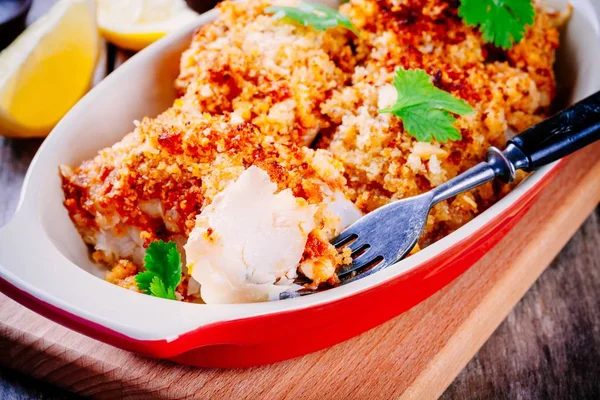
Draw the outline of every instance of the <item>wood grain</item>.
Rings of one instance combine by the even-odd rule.
[[[523,399],[600,399],[600,385],[598,381],[600,374],[600,319],[600,210],[598,207],[578,232],[514,310],[456,379],[444,395],[443,399],[481,399],[500,398]]]
[[[92,340],[48,321],[4,297],[0,298],[0,363],[81,394],[104,398],[145,398],[156,395],[167,398],[357,398],[434,398],[440,395],[500,323],[595,206],[600,198],[600,186],[595,184],[600,176],[599,143],[579,154],[569,162],[510,236],[452,284],[408,312],[360,336],[328,349],[289,361],[250,369],[231,370],[199,369],[146,359]]]

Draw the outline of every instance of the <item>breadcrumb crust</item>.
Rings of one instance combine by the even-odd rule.
[[[354,38],[358,60],[350,85],[336,90],[321,108],[337,127],[321,137],[319,146],[327,149],[343,163],[348,181],[347,195],[366,213],[394,200],[423,193],[457,175],[484,159],[487,148],[494,146],[502,148],[511,133],[522,131],[548,117],[550,104],[555,94],[554,59],[559,37],[557,27],[563,19],[560,13],[548,11],[537,3],[535,24],[528,29],[525,39],[507,52],[485,45],[477,29],[466,26],[458,15],[458,1],[427,0],[353,0],[339,7],[361,32],[360,38]],[[405,132],[400,118],[389,114],[379,114],[377,110],[394,104],[395,89],[390,85],[397,67],[426,70],[435,86],[465,100],[476,112],[458,118],[455,125],[462,135],[462,140],[445,143],[420,143]],[[431,211],[420,245],[424,247],[463,225],[509,191],[510,186],[493,183],[439,204]]]
[[[181,59],[181,72],[175,84],[180,96],[173,106],[156,118],[144,118],[123,140],[76,167],[60,166],[67,211],[87,244],[94,248],[93,258],[112,267],[105,277],[108,281],[136,291],[134,276],[141,268],[145,246],[156,239],[173,240],[182,248],[198,214],[251,164],[265,170],[281,190],[288,188],[311,204],[321,204],[332,192],[341,191],[366,213],[391,201],[427,191],[453,177],[482,160],[489,145],[502,147],[510,135],[523,130],[547,117],[556,91],[553,65],[559,42],[558,27],[567,20],[565,14],[548,10],[537,1],[535,25],[529,27],[524,41],[504,52],[484,43],[477,29],[465,26],[457,14],[458,0],[352,0],[340,7],[360,32],[359,36],[340,28],[319,31],[272,18],[264,9],[273,3],[265,0],[251,0],[243,2],[222,1],[218,20],[199,28]],[[435,86],[467,101],[476,113],[456,119],[462,140],[445,143],[420,143],[406,133],[398,116],[376,112],[394,102],[395,90],[390,85],[396,67],[425,69]],[[510,186],[493,183],[438,204],[429,215],[425,232],[417,248],[421,249],[468,222],[510,190]],[[313,266],[313,287],[323,283],[336,284],[335,268],[352,261],[347,250],[339,254],[326,240],[332,224],[323,211],[320,225],[309,236],[301,264]],[[177,290],[179,299],[199,301],[187,292],[192,283],[186,275]]]

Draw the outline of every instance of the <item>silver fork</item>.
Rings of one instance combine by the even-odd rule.
[[[516,170],[531,171],[557,160],[595,141],[600,139],[600,91],[511,139],[503,152],[492,146],[488,151],[486,160],[443,184],[423,194],[393,202],[370,213],[351,225],[331,242],[339,249],[348,246],[352,252],[353,262],[339,271],[340,286],[365,277],[393,265],[411,251],[417,242],[424,228],[428,214],[435,204],[477,187],[496,178],[508,183],[514,181]],[[314,293],[316,291],[302,290],[295,293],[283,293],[281,299]]]

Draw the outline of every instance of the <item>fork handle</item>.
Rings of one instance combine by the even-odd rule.
[[[566,156],[600,139],[600,92],[598,92],[538,124],[509,140],[507,149],[504,153],[517,169],[522,169],[529,172]],[[511,144],[520,150],[511,152],[509,148]]]
[[[433,189],[432,205],[476,187],[495,178],[510,182],[515,179],[515,171],[519,169],[530,171],[557,160],[576,151],[600,139],[600,91],[560,112],[509,140],[504,152],[492,147],[488,150],[487,161],[479,164],[456,177]]]

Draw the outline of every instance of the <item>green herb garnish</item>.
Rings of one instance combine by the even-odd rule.
[[[340,26],[348,29],[358,35],[358,31],[352,24],[347,16],[341,14],[335,10],[321,4],[301,3],[296,7],[288,6],[272,6],[265,9],[266,13],[274,13],[273,18],[278,19],[285,18],[296,22],[304,26],[310,26],[317,30],[325,30],[333,27]]]
[[[455,118],[451,113],[462,115],[472,113],[473,109],[463,100],[455,98],[449,93],[435,87],[431,81],[430,77],[424,70],[406,70],[398,67],[392,83],[397,91],[397,99],[394,105],[388,108],[379,110],[379,113],[392,113],[402,119],[405,131],[419,141],[428,142],[433,138],[439,142],[445,142],[449,140],[461,140],[461,135],[454,125]]]
[[[506,50],[511,48],[514,43],[519,43],[523,38],[525,34],[527,26],[534,24],[535,10],[531,0],[461,0],[461,4],[459,10],[459,14],[467,25],[472,26],[479,26],[485,41]]]
[[[161,240],[159,241],[150,243],[146,250],[146,254],[144,260],[144,266],[146,271],[138,273],[135,277],[136,282],[139,289],[147,294],[162,298],[175,300],[175,290],[181,279],[181,257],[174,242],[165,243]]]

